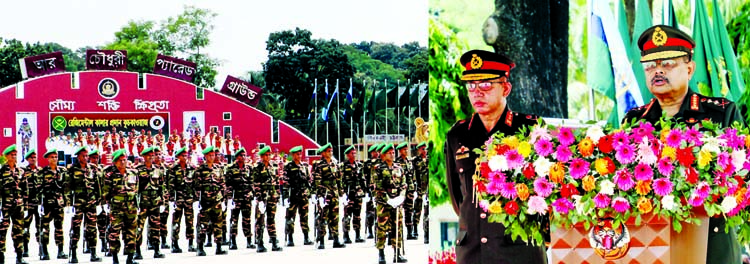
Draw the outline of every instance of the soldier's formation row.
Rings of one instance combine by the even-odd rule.
[[[216,158],[217,149],[209,146],[202,151],[206,162],[194,168],[187,161],[187,149],[183,147],[175,152],[175,164],[163,164],[155,155],[161,151],[154,146],[140,151],[145,163],[129,168],[124,149],[112,153],[113,166],[102,167],[98,151],[80,147],[74,151],[77,161],[66,168],[58,166],[57,149],[50,149],[41,156],[51,164],[43,168],[36,167],[36,152],[31,150],[22,157],[30,164],[24,168],[18,167],[16,146],[12,145],[3,152],[6,162],[0,169],[2,211],[0,215],[0,264],[4,263],[5,237],[12,221],[12,236],[18,264],[26,264],[22,257],[28,257],[31,224],[34,220],[39,230],[35,236],[40,245],[40,260],[50,260],[48,246],[51,221],[55,226],[54,240],[58,248],[57,259],[69,259],[69,263],[78,263],[77,252],[81,226],[85,224],[83,252],[90,253],[92,262],[102,261],[96,254],[97,234],[102,243],[102,250],[118,264],[122,233],[128,264],[142,258],[140,247],[146,219],[149,227],[147,241],[156,259],[165,257],[159,250],[166,247],[168,206],[172,206],[172,253],[182,253],[179,243],[180,225],[184,214],[185,223],[193,223],[193,210],[198,211],[198,241],[195,249],[193,225],[186,224],[186,236],[189,242],[188,250],[205,257],[204,244],[210,244],[212,234],[217,245],[215,254],[226,254],[221,245],[229,244],[230,249],[237,249],[238,222],[241,215],[248,248],[257,248],[257,252],[265,252],[264,230],[268,231],[272,251],[281,251],[274,222],[277,204],[281,201],[286,208],[286,224],[285,231],[287,246],[293,246],[294,221],[299,213],[305,245],[310,245],[308,206],[315,205],[315,237],[318,249],[324,249],[326,230],[330,231],[334,248],[350,243],[349,230],[353,222],[356,243],[365,242],[360,233],[362,204],[366,203],[366,230],[370,239],[375,234],[381,264],[385,262],[383,250],[386,238],[394,248],[394,261],[403,262],[403,231],[399,230],[405,221],[408,239],[417,239],[417,226],[424,207],[424,239],[427,244],[428,206],[426,196],[428,178],[427,157],[424,143],[417,145],[418,155],[408,159],[408,145],[404,143],[396,147],[390,144],[374,145],[369,148],[370,159],[364,162],[357,161],[354,146],[345,151],[347,161],[337,164],[332,158],[332,148],[329,143],[317,151],[322,157],[310,166],[302,160],[302,146],[290,149],[292,160],[284,164],[271,162],[270,147],[257,150],[261,160],[254,164],[248,162],[246,149],[240,148],[234,154],[235,162],[223,165]],[[69,243],[70,256],[65,254],[62,224],[65,210],[73,214]],[[338,240],[339,204],[345,206],[343,243]],[[230,213],[229,240],[225,235],[226,213]],[[249,219],[254,207],[256,219]],[[394,157],[396,148],[400,157]]]

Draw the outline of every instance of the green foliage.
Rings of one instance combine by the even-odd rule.
[[[79,52],[75,52],[68,48],[56,43],[24,43],[15,39],[6,39],[3,41],[0,37],[0,87],[3,87],[14,84],[22,80],[20,69],[19,59],[26,57],[59,51],[62,52],[67,71],[78,71],[85,69],[84,55]]]
[[[248,81],[252,84],[258,87],[263,88],[266,86],[265,81],[265,79],[263,71],[249,71],[245,76],[245,78],[242,78]]]
[[[430,200],[433,207],[448,201],[449,197],[446,181],[445,160],[443,149],[446,134],[456,121],[467,118],[472,112],[466,92],[459,92],[465,89],[460,83],[462,68],[458,59],[465,48],[465,43],[461,42],[454,31],[450,30],[448,26],[437,17],[429,17],[429,48],[430,56],[429,65],[430,109],[432,126],[430,132],[430,177],[429,186]]]
[[[745,84],[746,89],[738,102],[738,104],[742,106],[742,113],[746,119],[746,121],[750,121],[750,113],[748,110],[748,106],[750,106],[750,84],[750,39],[748,39],[750,36],[750,1],[740,6],[738,15],[727,22],[727,29],[732,46],[736,53],[739,67],[741,70],[740,74],[741,74]]]
[[[277,94],[268,92],[264,92],[261,99],[256,107],[259,110],[271,115],[274,119],[279,120],[284,120],[286,116],[286,110],[285,110],[287,101],[281,94]]]
[[[150,21],[130,21],[121,30],[115,33],[115,41],[107,44],[102,49],[123,50],[127,50],[128,54],[128,70],[143,73],[151,73],[159,50],[158,44],[150,37],[154,35],[154,22]]]

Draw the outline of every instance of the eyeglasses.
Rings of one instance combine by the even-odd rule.
[[[498,83],[502,84],[503,83],[507,83],[507,81],[493,81],[495,82],[490,82],[470,83],[466,83],[466,87],[469,92],[474,92],[477,88],[481,91],[485,92],[491,90],[493,86],[491,85],[494,83]]]
[[[678,65],[677,61],[673,59],[666,59],[664,60],[658,60],[654,61],[642,62],[642,65],[645,71],[649,72],[655,70],[657,66],[661,66],[662,68],[666,70],[670,70],[674,68]]]

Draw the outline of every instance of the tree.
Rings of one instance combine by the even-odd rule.
[[[256,86],[265,89],[265,79],[263,71],[248,71],[244,78],[243,79]]]
[[[426,49],[422,48],[422,49],[409,58],[405,60],[401,63],[403,65],[402,68],[406,69],[405,77],[413,83],[419,82],[426,83],[428,79],[429,72],[428,59],[429,61],[428,55]]]
[[[115,41],[107,44],[102,49],[119,50],[127,50],[128,60],[128,70],[141,73],[151,73],[153,69],[159,49],[159,46],[152,37],[154,34],[154,22],[150,21],[129,21],[127,25],[123,27],[120,31],[115,32]]]
[[[8,39],[4,40],[0,39],[0,87],[3,87],[14,84],[22,80],[22,76],[20,70],[19,59],[31,56],[54,52],[61,51],[65,62],[67,71],[79,71],[84,69],[85,65],[83,57],[78,53],[57,43],[36,43],[32,44],[28,43],[25,44],[18,40],[14,39]]]

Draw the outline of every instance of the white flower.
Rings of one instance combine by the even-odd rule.
[[[726,197],[725,197],[721,204],[721,209],[724,214],[728,213],[734,209],[737,205],[737,202],[735,197],[733,196],[728,196]]]
[[[549,172],[550,168],[552,164],[549,160],[543,157],[539,157],[533,164],[536,174],[541,177],[545,177]]]
[[[673,195],[665,195],[667,196],[663,196],[662,201],[661,199],[662,208],[669,211],[672,211],[676,208],[675,199]]]
[[[572,195],[571,197],[573,198],[575,202],[574,202],[576,210],[579,215],[586,215],[592,210],[586,210],[585,205],[585,204],[581,202],[581,200],[582,196],[578,195]]]
[[[638,145],[638,158],[640,161],[640,163],[651,165],[655,164],[658,160],[653,151],[650,144],[647,139],[648,138],[643,138],[642,142]]]
[[[605,136],[605,135],[601,126],[597,125],[593,125],[587,129],[586,136],[590,138],[594,143],[594,144],[598,144],[600,138]]]
[[[533,145],[534,144],[535,144],[537,140],[541,138],[549,140],[553,139],[552,138],[549,133],[546,127],[537,125],[535,125],[531,131],[529,143]]]
[[[743,148],[742,150],[736,150],[731,153],[731,157],[732,163],[735,169],[735,173],[743,169],[744,162],[746,161],[746,152]]]
[[[507,161],[507,159],[502,155],[495,155],[490,158],[488,162],[488,165],[492,171],[507,171],[509,168]]]
[[[612,196],[614,193],[615,184],[610,181],[611,180],[605,179],[600,184],[600,192],[604,194],[606,194]]]
[[[720,150],[720,146],[725,143],[725,140],[717,138],[717,137],[704,136],[700,139],[704,144],[701,149],[702,150],[708,151],[714,153],[718,153],[722,150]]]

